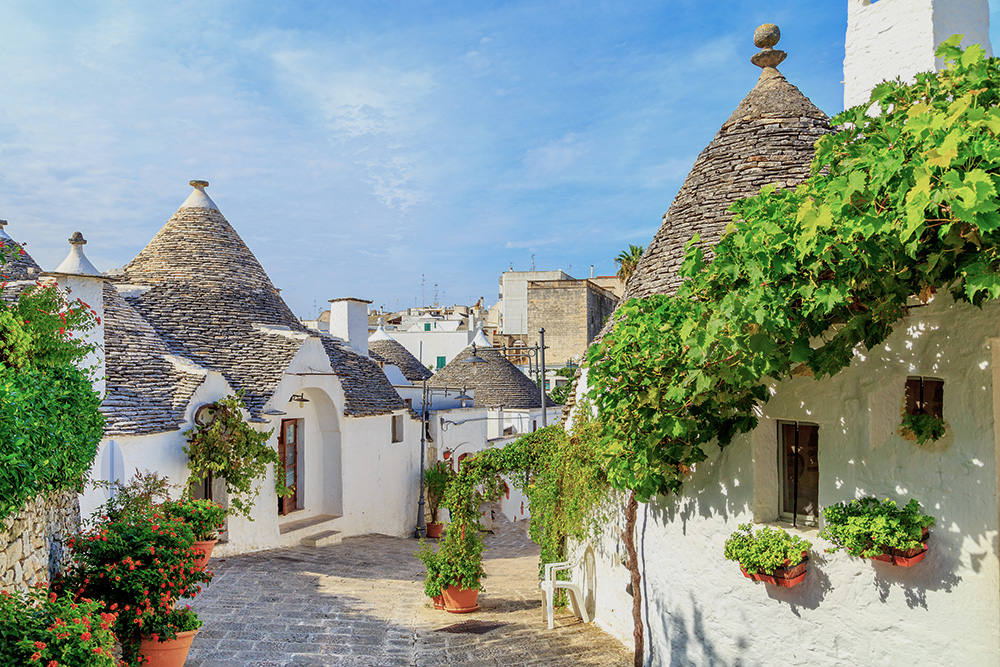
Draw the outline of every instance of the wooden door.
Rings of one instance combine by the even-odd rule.
[[[298,456],[298,435],[297,420],[282,420],[278,449],[279,457],[282,463],[282,469],[275,474],[284,474],[284,484],[293,491],[290,495],[278,499],[279,514],[284,515],[293,511],[297,508]]]

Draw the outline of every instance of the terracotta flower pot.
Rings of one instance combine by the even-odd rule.
[[[444,522],[439,522],[433,523],[426,523],[426,537],[431,538],[437,539],[441,537],[443,532],[444,526]]]
[[[745,569],[740,568],[744,575],[748,578],[781,587],[793,587],[799,584],[804,580],[806,573],[808,558],[807,552],[803,552],[803,557],[802,561],[795,565],[790,567],[779,568],[769,575],[763,572],[748,573]],[[791,561],[785,560],[786,564]]]
[[[192,546],[195,550],[200,551],[203,555],[197,558],[194,562],[195,567],[199,570],[203,570],[210,558],[218,539],[206,541],[195,541]]]
[[[433,606],[435,610],[445,610],[445,604],[443,594],[442,595],[436,596],[432,598]]]
[[[479,590],[475,588],[468,589],[455,586],[448,586],[443,592],[445,610],[451,613],[469,613],[475,611],[479,608],[477,601]]]
[[[185,662],[193,640],[198,630],[179,632],[176,639],[159,642],[147,637],[143,637],[140,644],[139,653],[147,658],[146,667],[182,667]]]

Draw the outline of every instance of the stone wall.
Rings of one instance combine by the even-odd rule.
[[[77,493],[63,492],[46,497],[39,497],[28,503],[22,512],[0,523],[0,588],[6,589],[27,587],[42,582],[47,582],[66,563],[68,552],[64,545],[68,538],[77,532],[80,522],[80,511]]]
[[[613,293],[587,280],[545,280],[528,283],[528,344],[533,346],[538,340],[538,327],[544,327],[546,338],[546,363],[551,366],[560,366],[578,356],[583,357],[590,343],[599,332],[604,322],[613,311],[616,303]]]

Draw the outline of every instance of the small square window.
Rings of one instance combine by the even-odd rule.
[[[819,513],[818,490],[819,473],[818,454],[818,425],[800,422],[779,421],[778,425],[780,502],[780,518],[796,524],[801,522],[815,525]]]
[[[436,361],[436,366],[439,370],[445,367],[447,363],[447,356],[437,356]]]
[[[391,442],[395,443],[403,441],[403,415],[393,415],[391,422]]]
[[[920,377],[910,377],[906,380],[905,391],[905,409],[907,415],[916,415],[925,414],[943,420],[943,389],[944,381],[939,379]]]

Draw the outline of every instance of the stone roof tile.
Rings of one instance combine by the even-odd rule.
[[[467,387],[475,390],[475,405],[486,407],[497,406],[513,409],[532,409],[541,407],[540,391],[538,385],[530,379],[497,350],[492,348],[477,348],[476,352],[478,356],[486,360],[486,364],[464,362],[472,353],[471,345],[466,348],[427,382],[428,386],[442,388],[456,388]],[[546,396],[546,406],[556,405]]]

